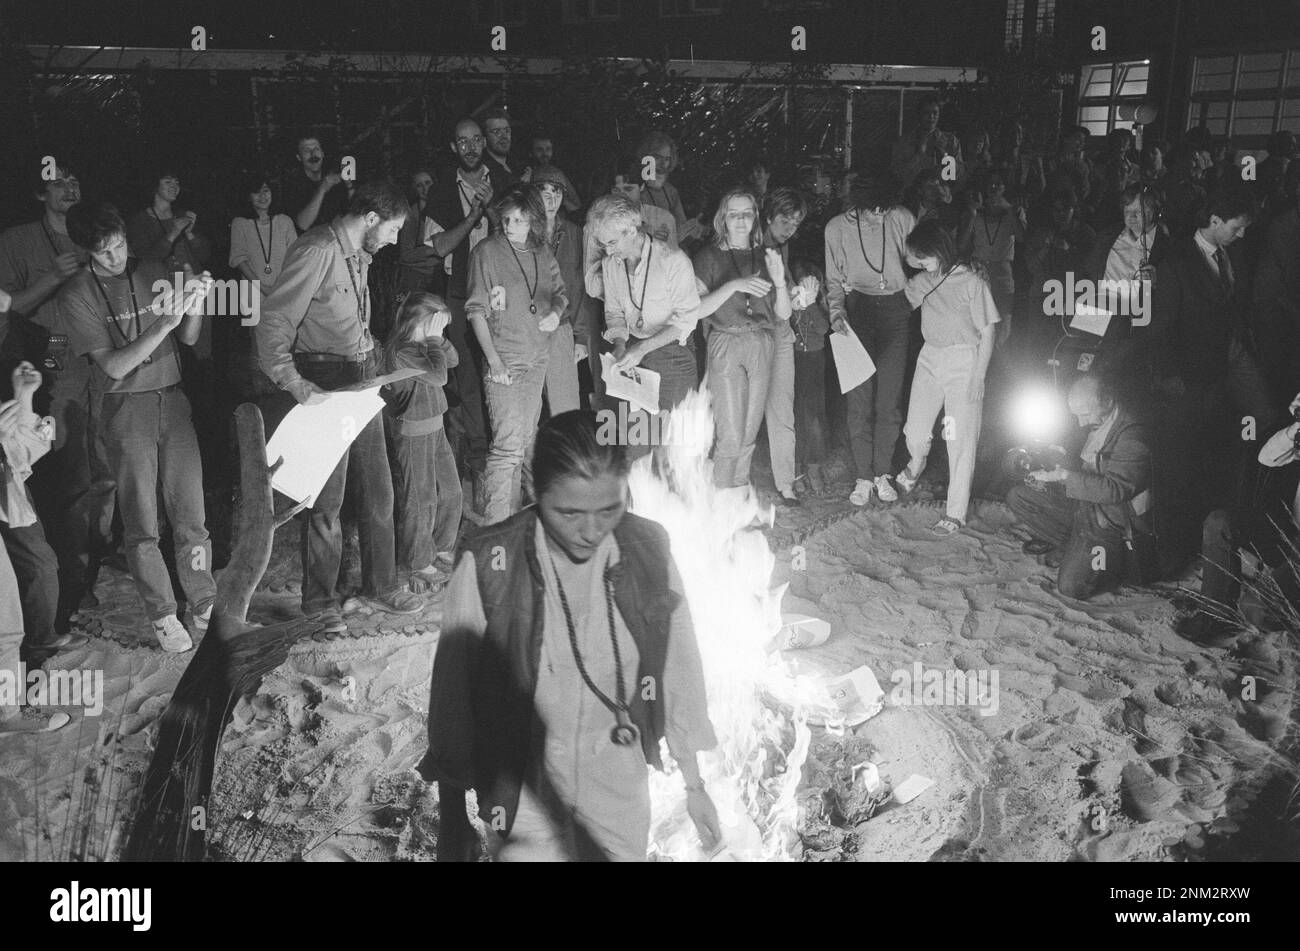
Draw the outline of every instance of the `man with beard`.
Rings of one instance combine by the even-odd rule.
[[[340,173],[336,171],[324,172],[324,154],[319,138],[310,135],[299,138],[297,145],[297,156],[300,168],[286,175],[281,191],[285,210],[294,220],[300,234],[322,223],[328,222],[347,211],[352,189],[351,183],[344,182]]]
[[[454,175],[442,176],[430,193],[426,215],[431,220],[433,250],[444,260],[447,276],[447,301],[453,317],[445,333],[461,356],[459,365],[452,372],[452,391],[460,402],[447,413],[448,437],[463,468],[461,476],[477,478],[478,495],[472,507],[482,512],[482,474],[486,466],[487,428],[482,386],[482,354],[468,329],[466,314],[469,256],[472,249],[489,234],[488,206],[494,195],[504,191],[509,183],[505,172],[497,173],[483,161],[486,141],[478,122],[466,116],[454,125],[449,145],[459,164]]]
[[[521,179],[523,168],[511,168],[512,126],[508,114],[504,109],[496,108],[489,111],[484,118],[483,128],[486,138],[486,151],[483,157],[484,162],[492,172],[494,180],[499,178],[505,185]]]
[[[93,590],[99,559],[109,549],[114,503],[114,484],[102,444],[97,435],[98,391],[92,393],[90,361],[71,352],[67,330],[60,318],[59,294],[86,263],[87,254],[68,237],[66,213],[81,200],[80,184],[74,167],[57,165],[53,182],[34,174],[31,189],[43,206],[40,219],[7,230],[0,239],[0,288],[12,295],[8,335],[0,328],[0,358],[28,360],[46,373],[49,406],[38,396],[39,411],[54,416],[56,438],[50,452],[28,483],[39,513],[58,555],[60,596],[56,627],[62,636],[68,633],[70,615],[77,610],[85,594]]]
[[[380,360],[370,330],[368,271],[373,253],[394,242],[411,209],[399,190],[385,182],[371,182],[357,189],[346,214],[303,235],[290,249],[277,285],[262,306],[262,317],[254,332],[261,369],[301,404],[320,403],[325,393],[376,377]],[[302,612],[318,620],[323,632],[346,632],[336,590],[343,550],[343,535],[339,515],[348,482],[352,483],[357,501],[362,577],[362,599],[378,610],[395,614],[418,613],[422,601],[398,583],[392,510],[394,499],[381,415],[369,420],[334,469],[302,521],[303,582]]]
[[[1101,376],[1081,376],[1068,391],[1069,410],[1088,433],[1076,466],[1031,470],[1025,485],[1014,486],[1007,495],[1007,504],[1035,537],[1023,545],[1028,554],[1047,554],[1049,566],[1059,567],[1058,591],[1066,597],[1085,600],[1109,585],[1113,585],[1136,567],[1126,563],[1146,547],[1137,543],[1147,528],[1151,472],[1150,454],[1146,431],[1116,399],[1112,388]],[[1049,491],[1053,483],[1063,486],[1063,492]]]

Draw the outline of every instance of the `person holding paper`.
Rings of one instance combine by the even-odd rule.
[[[910,349],[910,322],[913,308],[906,297],[905,243],[917,221],[911,212],[899,204],[897,181],[888,175],[858,175],[851,196],[855,207],[831,220],[825,230],[826,295],[833,331],[846,335],[850,327],[877,366],[875,375],[846,394],[847,427],[858,478],[849,498],[854,505],[865,505],[875,492],[883,503],[897,501],[898,495],[889,479],[902,422],[902,395]]]
[[[470,256],[466,316],[487,361],[484,390],[491,423],[491,436],[484,475],[486,502],[484,514],[487,525],[502,521],[518,509],[522,489],[531,489],[528,460],[539,420],[552,346],[551,341],[568,306],[568,296],[558,263],[545,238],[546,213],[539,190],[533,185],[513,185],[494,200],[488,212],[502,222],[502,231],[477,244]]]
[[[700,316],[700,300],[690,259],[684,252],[644,232],[641,203],[623,193],[598,197],[589,210],[587,226],[603,256],[587,270],[586,287],[590,293],[594,286],[605,299],[605,339],[613,345],[614,370],[640,366],[660,374],[659,411],[671,410],[699,384],[692,333]],[[651,446],[631,446],[628,451],[633,458],[649,453]],[[634,430],[630,412],[628,430]]]
[[[719,488],[748,486],[749,471],[757,435],[766,410],[778,325],[788,321],[793,311],[784,263],[779,250],[764,247],[757,199],[744,188],[733,188],[722,197],[713,224],[719,240],[700,249],[694,259],[697,289],[701,295],[700,316],[708,318],[708,385],[712,394],[715,420],[714,481]]]
[[[269,377],[302,404],[314,404],[326,399],[329,392],[374,379],[380,362],[370,329],[368,274],[373,253],[394,242],[410,210],[398,188],[386,182],[369,182],[357,188],[345,214],[315,228],[297,240],[290,250],[278,283],[262,306],[262,318],[254,331],[259,364]],[[378,610],[397,615],[418,613],[424,605],[398,579],[395,558],[392,479],[386,452],[382,419],[377,415],[369,419],[343,453],[301,523],[303,563],[302,610],[328,634],[347,631],[336,588],[343,551],[343,533],[339,514],[350,482],[357,495],[363,599]]]
[[[101,426],[108,459],[117,484],[117,500],[123,521],[127,562],[161,648],[172,653],[191,650],[192,638],[178,618],[172,583],[159,548],[158,498],[162,497],[172,529],[177,575],[188,599],[196,633],[206,631],[216,593],[204,502],[201,459],[189,401],[181,389],[180,343],[191,345],[198,339],[204,302],[213,282],[206,271],[180,301],[171,286],[172,277],[158,260],[129,264],[125,223],[114,206],[103,202],[80,203],[68,213],[68,236],[91,255],[87,268],[66,284],[59,301],[74,353],[90,357],[102,393]],[[155,286],[166,288],[155,297]]]
[[[992,353],[999,314],[988,283],[980,269],[958,260],[952,237],[935,221],[919,224],[907,238],[908,264],[922,271],[907,282],[906,293],[910,305],[921,308],[924,344],[917,361],[904,430],[910,457],[907,467],[895,477],[899,488],[911,492],[925,467],[936,419],[944,413],[943,435],[947,443],[950,472],[945,516],[937,521],[930,531],[941,537],[951,536],[965,525],[982,418],[984,379]]]

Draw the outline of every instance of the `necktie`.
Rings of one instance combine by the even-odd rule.
[[[1221,246],[1215,252],[1214,257],[1218,270],[1219,281],[1226,295],[1231,295],[1233,287],[1232,279],[1228,267],[1228,262],[1226,254]]]

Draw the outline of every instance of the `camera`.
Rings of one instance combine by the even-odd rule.
[[[1012,448],[1008,451],[1003,462],[1005,474],[1011,478],[1021,481],[1029,487],[1044,491],[1048,489],[1048,484],[1029,478],[1032,471],[1051,470],[1065,461],[1066,455],[1063,447],[1036,442]]]

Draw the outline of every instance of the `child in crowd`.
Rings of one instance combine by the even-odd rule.
[[[943,413],[943,436],[948,443],[949,479],[946,513],[930,530],[940,537],[950,536],[965,525],[981,423],[985,376],[992,353],[999,313],[983,269],[958,261],[952,237],[935,221],[924,221],[907,238],[908,264],[923,271],[910,279],[905,290],[910,304],[922,310],[922,334],[925,341],[917,361],[904,431],[911,461],[895,481],[904,492],[911,492],[925,467],[936,419]]]
[[[390,438],[395,489],[398,572],[408,574],[411,591],[419,594],[430,590],[440,578],[440,568],[450,571],[462,514],[462,493],[456,462],[444,428],[443,416],[448,406],[442,387],[447,383],[448,370],[459,365],[459,354],[443,335],[452,315],[443,299],[424,291],[411,291],[400,304],[385,350],[385,373],[415,368],[421,374],[385,385],[381,391],[386,403],[385,422]]]
[[[792,267],[792,275],[795,285],[792,301],[793,310],[790,325],[795,334],[794,349],[795,384],[794,405],[796,448],[796,468],[803,470],[808,490],[817,496],[826,491],[822,468],[825,456],[824,420],[826,403],[825,380],[825,350],[830,321],[826,300],[824,275],[816,264],[796,260]]]

